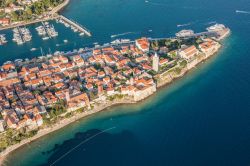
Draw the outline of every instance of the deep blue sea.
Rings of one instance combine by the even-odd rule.
[[[34,32],[32,43],[18,46],[10,41],[7,46],[0,46],[1,62],[12,59],[27,58],[40,55],[40,51],[30,52],[31,47],[42,47],[44,52],[60,50],[68,51],[88,45],[94,42],[104,43],[112,41],[111,35],[116,35],[120,38],[128,38],[133,39],[141,36],[158,37],[165,37],[174,35],[177,31],[188,28],[198,31],[202,31],[213,22],[222,23],[231,28],[232,35],[223,42],[224,46],[218,54],[199,66],[184,77],[176,81],[172,84],[159,90],[157,94],[138,104],[117,106],[83,119],[27,145],[11,154],[7,159],[6,166],[43,166],[47,165],[64,166],[73,165],[98,166],[102,165],[119,166],[250,166],[250,160],[250,19],[250,0],[150,0],[146,2],[142,0],[72,0],[70,5],[66,7],[62,14],[86,26],[93,34],[92,38],[80,37],[62,25],[52,22],[59,32],[59,38],[43,42],[35,32],[34,28],[39,24],[28,27]],[[62,43],[64,39],[70,40],[68,44],[55,45]],[[244,13],[235,13],[236,10],[248,11]],[[10,30],[2,32],[12,34]],[[181,28],[176,25],[183,25]]]

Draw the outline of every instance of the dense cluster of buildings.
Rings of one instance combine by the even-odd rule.
[[[84,58],[80,55],[71,56],[69,57],[61,55],[46,58],[43,62],[37,63],[29,63],[21,65],[17,65],[14,63],[7,63],[1,66],[0,79],[0,110],[2,117],[0,130],[3,131],[5,127],[18,129],[24,127],[34,128],[43,124],[42,115],[47,113],[48,108],[62,100],[66,101],[66,107],[69,112],[83,107],[90,108],[90,94],[99,99],[104,96],[111,96],[117,94],[128,95],[132,96],[136,100],[143,98],[144,94],[148,95],[156,91],[156,86],[151,75],[146,72],[152,69],[152,56],[147,54],[149,49],[149,41],[143,37],[143,43],[139,42],[137,48],[134,44],[123,46],[119,49],[108,47],[101,49],[97,49],[93,50],[93,55],[88,58]],[[147,44],[147,49],[145,49],[144,44]]]
[[[25,127],[31,129],[39,127],[43,124],[43,115],[46,115],[48,110],[56,104],[62,101],[65,103],[65,108],[69,111],[73,111],[82,108],[91,109],[91,103],[97,101],[106,102],[108,96],[121,95],[125,95],[136,101],[142,100],[156,91],[156,82],[153,76],[152,71],[157,74],[163,67],[171,63],[170,61],[176,61],[185,59],[188,63],[193,61],[197,55],[202,54],[209,56],[217,51],[220,46],[218,42],[209,38],[203,38],[201,43],[197,46],[193,45],[182,45],[180,49],[170,51],[176,54],[176,60],[167,56],[160,56],[158,55],[169,54],[168,48],[164,47],[160,48],[156,51],[151,48],[150,41],[146,38],[141,38],[130,44],[124,44],[115,47],[109,46],[103,48],[95,49],[91,52],[91,56],[81,55],[70,55],[72,56],[57,55],[50,57],[45,57],[38,61],[20,62],[23,64],[7,63],[1,66],[0,75],[0,131],[4,131],[7,128],[19,129]]]

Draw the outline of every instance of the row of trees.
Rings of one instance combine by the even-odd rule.
[[[36,135],[37,131],[37,130],[30,131],[26,131],[25,127],[20,130],[9,129],[8,128],[6,132],[1,134],[0,137],[0,152],[7,148],[7,147],[18,143],[22,140],[27,138],[31,138],[32,136]]]

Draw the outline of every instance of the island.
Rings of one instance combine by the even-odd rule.
[[[136,103],[150,96],[156,92],[158,88],[171,82],[175,79],[182,76],[201,62],[207,59],[218,52],[222,45],[221,41],[230,34],[230,29],[221,24],[217,24],[207,28],[207,32],[195,33],[191,30],[183,30],[176,34],[176,37],[166,38],[148,38],[144,37],[131,41],[127,39],[117,40],[102,46],[99,45],[92,48],[87,48],[74,52],[57,52],[52,55],[42,56],[31,59],[10,61],[3,64],[0,68],[0,154],[2,159],[11,152],[25,144],[47,134],[63,127],[81,118],[100,111],[108,107],[120,104]]]

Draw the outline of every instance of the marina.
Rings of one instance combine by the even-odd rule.
[[[11,39],[19,45],[21,45],[32,40],[32,36],[30,30],[28,28],[24,27],[16,27],[18,28],[14,28],[13,31],[13,39]]]
[[[35,26],[35,30],[40,37],[45,41],[54,38],[58,37],[59,33],[58,32],[52,23],[48,21],[56,21],[56,23],[60,23],[64,25],[67,28],[69,28],[73,31],[71,32],[78,33],[80,37],[81,36],[91,36],[91,35],[90,31],[78,23],[61,15],[55,15],[49,19],[34,22],[34,24],[41,24],[36,27]],[[27,27],[23,26],[15,26],[17,27],[13,27],[12,31],[13,33],[12,37],[12,41],[16,43],[18,45],[22,45],[27,42],[30,42],[32,39],[32,34],[30,30]],[[0,45],[4,45],[7,44],[7,38],[4,34],[0,34]],[[68,43],[68,40],[64,39],[66,40],[63,40],[64,43]],[[29,50],[34,51],[34,48]],[[22,24],[25,25],[27,24]]]

